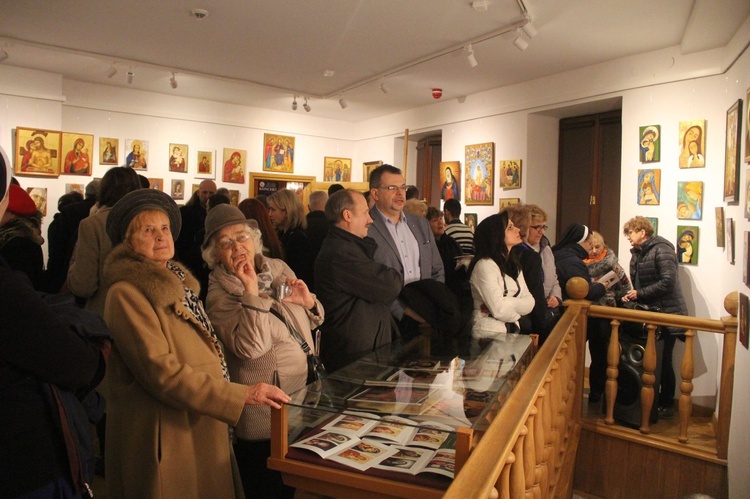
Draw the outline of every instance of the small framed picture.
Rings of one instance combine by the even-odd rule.
[[[439,180],[441,187],[441,200],[445,201],[449,199],[454,199],[461,200],[461,195],[460,188],[461,184],[460,179],[460,174],[461,166],[460,161],[452,161],[450,162],[441,162],[439,166]]]
[[[67,194],[71,192],[77,192],[83,196],[84,196],[85,188],[84,184],[80,184],[66,183],[65,186],[65,193]]]
[[[478,223],[477,218],[477,214],[475,213],[465,213],[464,216],[464,223],[471,228],[472,232],[474,231]]]
[[[16,175],[31,176],[56,177],[60,176],[61,155],[61,132],[57,131],[17,127],[15,137],[15,164],[14,171]]]
[[[99,164],[106,165],[117,165],[119,156],[119,139],[107,137],[99,137]]]
[[[750,318],[748,315],[750,312],[750,298],[745,293],[739,293],[739,300],[738,323],[738,330],[740,343],[747,349],[749,348],[749,343],[748,332],[750,324]]]
[[[678,236],[676,245],[677,249],[678,262],[685,264],[698,265],[699,235],[699,227],[695,226],[678,226],[677,227]]]
[[[197,170],[195,174],[195,178],[215,179],[215,150],[207,148],[200,148],[197,153]]]
[[[520,198],[499,198],[499,209],[501,210],[506,208],[512,206],[520,204]]]
[[[238,206],[239,202],[240,195],[240,191],[238,190],[229,190],[229,195],[230,203],[234,206]]]
[[[64,132],[62,134],[61,149],[64,155],[65,153],[62,171],[63,174],[82,175],[86,175],[90,176],[92,173],[92,158],[93,152],[94,136],[89,134],[84,134]]]
[[[223,157],[223,164],[222,181],[229,183],[233,183],[244,184],[245,180],[245,165],[247,153],[245,150],[234,149],[230,148],[224,148]]]
[[[717,247],[723,248],[725,245],[724,215],[724,207],[715,207],[716,223],[716,235]]]
[[[727,259],[730,264],[734,265],[735,261],[735,241],[734,220],[731,218],[726,218],[725,223],[725,247],[726,251]]]
[[[654,228],[654,235],[658,235],[658,227],[659,223],[658,218],[654,217],[646,217],[647,220],[651,223]]]
[[[739,190],[740,156],[741,132],[742,100],[740,99],[732,105],[727,112],[726,123],[726,140],[725,157],[724,180],[724,201],[730,204],[737,204],[739,200]]]
[[[183,179],[171,179],[171,197],[175,200],[183,200],[185,193],[185,183]]]
[[[683,220],[702,220],[702,197],[703,181],[678,181],[677,206],[677,218]]]
[[[640,146],[640,153],[639,155],[641,163],[645,163],[660,162],[660,125],[650,125],[648,126],[642,126],[639,128]]]
[[[746,286],[750,287],[750,232],[745,230],[744,235],[744,241],[743,264],[743,281]]]
[[[371,161],[369,162],[363,162],[363,182],[369,182],[370,175],[373,170],[378,167],[383,165],[383,161]]]
[[[660,205],[660,189],[661,169],[644,169],[642,170],[638,170],[638,184],[637,201],[639,205]]]
[[[39,187],[30,187],[26,189],[26,190],[29,195],[34,202],[38,211],[41,212],[42,216],[47,216],[47,188]]]
[[[350,158],[324,157],[324,181],[329,182],[351,182],[351,165],[352,161]]]
[[[680,154],[679,159],[679,168],[690,168],[705,167],[705,120],[694,120],[679,123]]]
[[[485,143],[469,145],[465,146],[465,160],[464,164],[465,176],[465,183],[464,198],[467,206],[476,205],[494,205],[494,142]]]
[[[164,182],[163,178],[153,178],[149,177],[148,179],[149,181],[149,185],[151,189],[162,191],[164,190]]]
[[[750,221],[750,168],[746,172],[746,187],[745,191],[746,195],[745,199],[744,216]]]
[[[504,189],[516,189],[521,188],[522,182],[521,178],[522,170],[522,162],[521,158],[516,160],[507,160],[499,161],[498,167],[500,174],[500,187]]]
[[[125,162],[125,165],[136,170],[145,171],[147,170],[148,160],[148,155],[149,141],[138,139],[126,139],[125,144],[125,148],[128,152]]]
[[[188,171],[188,144],[175,144],[169,143],[169,158],[168,163],[170,172],[187,173]]]
[[[744,161],[750,164],[750,86],[746,91],[746,99],[745,101],[747,108],[744,113],[745,117],[745,131],[744,135],[745,139],[745,154]]]

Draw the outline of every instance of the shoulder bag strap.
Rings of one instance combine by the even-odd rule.
[[[281,313],[273,308],[269,311],[280,320],[286,326],[289,331],[291,336],[298,342],[306,355],[311,355],[312,353],[310,347],[304,339],[299,333],[286,319]]]

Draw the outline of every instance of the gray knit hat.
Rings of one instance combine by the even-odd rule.
[[[168,216],[170,223],[170,229],[173,240],[176,240],[180,232],[182,223],[180,211],[172,198],[164,192],[152,189],[140,189],[130,192],[121,198],[112,208],[107,218],[106,229],[108,235],[114,247],[125,239],[129,225],[136,216],[143,211],[156,210],[162,211]]]
[[[202,245],[202,249],[206,248],[211,237],[218,231],[227,226],[244,223],[258,230],[257,221],[246,219],[245,215],[236,207],[230,204],[220,204],[210,209],[206,217],[205,224],[205,236]]]

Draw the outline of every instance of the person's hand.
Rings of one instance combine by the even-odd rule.
[[[550,308],[555,308],[561,305],[561,303],[559,299],[555,296],[550,296],[547,300],[547,307]]]
[[[629,291],[623,296],[622,301],[625,302],[633,301],[637,301],[637,290],[634,289]]]
[[[419,323],[419,324],[423,324],[428,322],[412,309],[407,307],[404,311],[404,315],[405,315],[413,319]]]
[[[290,402],[291,398],[279,388],[265,383],[259,383],[248,386],[245,401],[245,405],[267,405],[273,408],[279,409],[281,404]]]
[[[245,290],[249,293],[255,296],[259,295],[257,275],[254,269],[253,262],[245,255],[240,255],[232,261],[234,275],[239,278]]]
[[[291,290],[290,295],[283,299],[282,301],[301,305],[307,309],[311,309],[315,306],[315,302],[307,286],[303,280],[288,278],[286,282],[290,289]]]

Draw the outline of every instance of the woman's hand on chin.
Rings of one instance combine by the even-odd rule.
[[[283,403],[287,403],[292,399],[278,387],[264,383],[258,383],[253,385],[248,385],[245,401],[245,405],[267,405],[273,408],[279,409]]]
[[[291,290],[291,294],[282,300],[282,301],[301,305],[307,309],[311,309],[315,306],[315,302],[307,286],[302,279],[287,278],[287,284]]]

